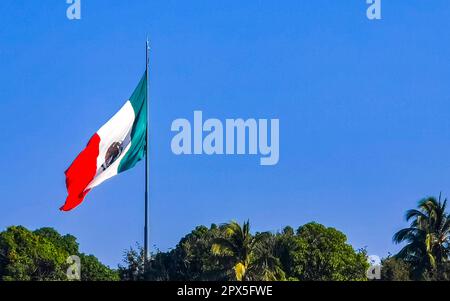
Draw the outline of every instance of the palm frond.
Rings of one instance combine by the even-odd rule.
[[[216,255],[227,255],[236,253],[236,246],[233,245],[228,239],[222,238],[217,238],[215,239],[214,239],[211,247],[211,251]]]
[[[420,217],[427,218],[427,216],[422,212],[416,209],[411,209],[406,212],[405,217],[406,221],[408,221],[413,218],[416,218],[420,216]]]

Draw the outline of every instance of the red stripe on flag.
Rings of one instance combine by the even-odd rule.
[[[81,204],[87,194],[91,190],[86,190],[87,187],[94,178],[97,171],[97,159],[99,152],[100,136],[96,133],[90,140],[86,147],[78,156],[67,170],[65,173],[66,177],[66,186],[68,194],[65,204],[60,210],[65,211],[69,211]]]

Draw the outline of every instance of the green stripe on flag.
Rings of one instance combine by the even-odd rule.
[[[147,124],[147,77],[145,73],[132,95],[130,99],[135,114],[135,118],[131,134],[131,146],[119,164],[118,171],[120,173],[132,168],[133,168],[145,155]]]

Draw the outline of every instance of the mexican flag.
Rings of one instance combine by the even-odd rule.
[[[145,73],[129,100],[123,106],[116,114],[93,135],[86,147],[73,162],[65,173],[66,177],[66,184],[68,195],[64,206],[60,208],[63,211],[69,211],[80,205],[90,190],[112,177],[133,167],[145,156],[147,135],[147,75]]]

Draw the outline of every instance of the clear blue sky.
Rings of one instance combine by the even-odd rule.
[[[197,225],[250,219],[254,230],[280,230],[286,225],[297,227],[311,220],[342,230],[355,248],[368,247],[369,253],[384,256],[399,249],[391,241],[393,233],[406,225],[403,219],[405,210],[415,206],[420,198],[441,192],[450,196],[450,38],[449,33],[450,7],[447,0],[382,0],[382,21],[368,21],[365,0],[255,1],[214,1],[82,0],[82,21],[68,21],[65,1],[1,0],[0,5],[0,132],[2,136],[0,190],[0,229],[20,224],[32,229],[49,226],[78,237],[82,251],[94,254],[109,265],[116,266],[121,260],[124,250],[143,240],[143,164],[109,181],[90,193],[82,206],[70,213],[58,212],[66,196],[63,173],[94,132],[116,112],[131,94],[145,68],[145,38],[148,33],[152,43],[151,64],[151,244],[165,251]],[[175,156],[170,150],[171,122],[177,118],[192,118],[196,109],[202,110],[206,118],[280,118],[280,162],[276,167],[259,166],[259,157]]]

